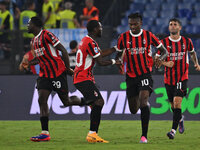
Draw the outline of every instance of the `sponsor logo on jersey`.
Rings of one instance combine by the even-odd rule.
[[[96,53],[98,53],[99,52],[97,47],[94,47],[95,54]]]

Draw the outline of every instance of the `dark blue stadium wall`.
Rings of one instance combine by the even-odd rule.
[[[39,108],[37,100],[38,96],[37,91],[35,88],[35,83],[37,76],[28,76],[0,76],[0,120],[35,120],[39,118]],[[102,111],[102,119],[107,120],[136,120],[140,118],[139,111],[137,115],[131,115],[128,107],[125,89],[124,76],[118,75],[100,75],[95,77],[98,86],[105,101],[104,107]],[[170,105],[168,104],[167,97],[163,82],[163,75],[154,75],[154,91],[151,96],[149,101],[151,105],[151,120],[172,120],[172,114],[170,111]],[[76,106],[63,108],[57,94],[54,93],[53,92],[48,101],[50,110],[50,119],[55,120],[89,120],[90,107],[82,107]],[[195,75],[190,75],[190,79],[188,85],[188,95],[183,100],[182,106],[182,110],[185,116],[186,120],[200,120],[200,87],[199,85],[200,81],[199,76]],[[69,95],[75,95],[82,96],[75,88],[72,83],[72,78],[68,76],[69,88]]]

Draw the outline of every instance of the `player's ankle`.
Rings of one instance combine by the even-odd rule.
[[[49,134],[49,131],[44,130],[40,133],[46,134]]]

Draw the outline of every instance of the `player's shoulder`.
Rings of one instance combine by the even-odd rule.
[[[122,38],[130,33],[130,30],[128,30],[124,32],[120,34],[119,33],[118,39]]]
[[[166,37],[161,40],[161,41],[168,40],[169,40],[169,36]]]
[[[87,36],[86,35],[85,40],[88,45],[89,43],[97,45],[97,42],[89,36]]]
[[[181,36],[181,38],[187,40],[187,41],[191,41],[191,38],[185,36]]]

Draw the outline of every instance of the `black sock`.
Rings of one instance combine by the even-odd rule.
[[[174,108],[171,108],[173,114],[174,111]]]
[[[91,111],[90,118],[90,131],[96,131],[97,134],[98,130],[101,118],[101,114],[102,106],[95,105],[94,108],[93,106]]]
[[[40,119],[42,130],[44,130],[48,131],[48,125],[49,117],[45,116],[41,117],[40,118]]]
[[[148,127],[150,115],[150,110],[148,106],[147,106],[140,108],[141,110],[141,117],[142,131],[142,136],[145,136],[147,138]]]
[[[175,108],[173,114],[173,120],[172,129],[177,130],[178,125],[180,120],[182,116],[181,113],[181,109],[177,108]]]

